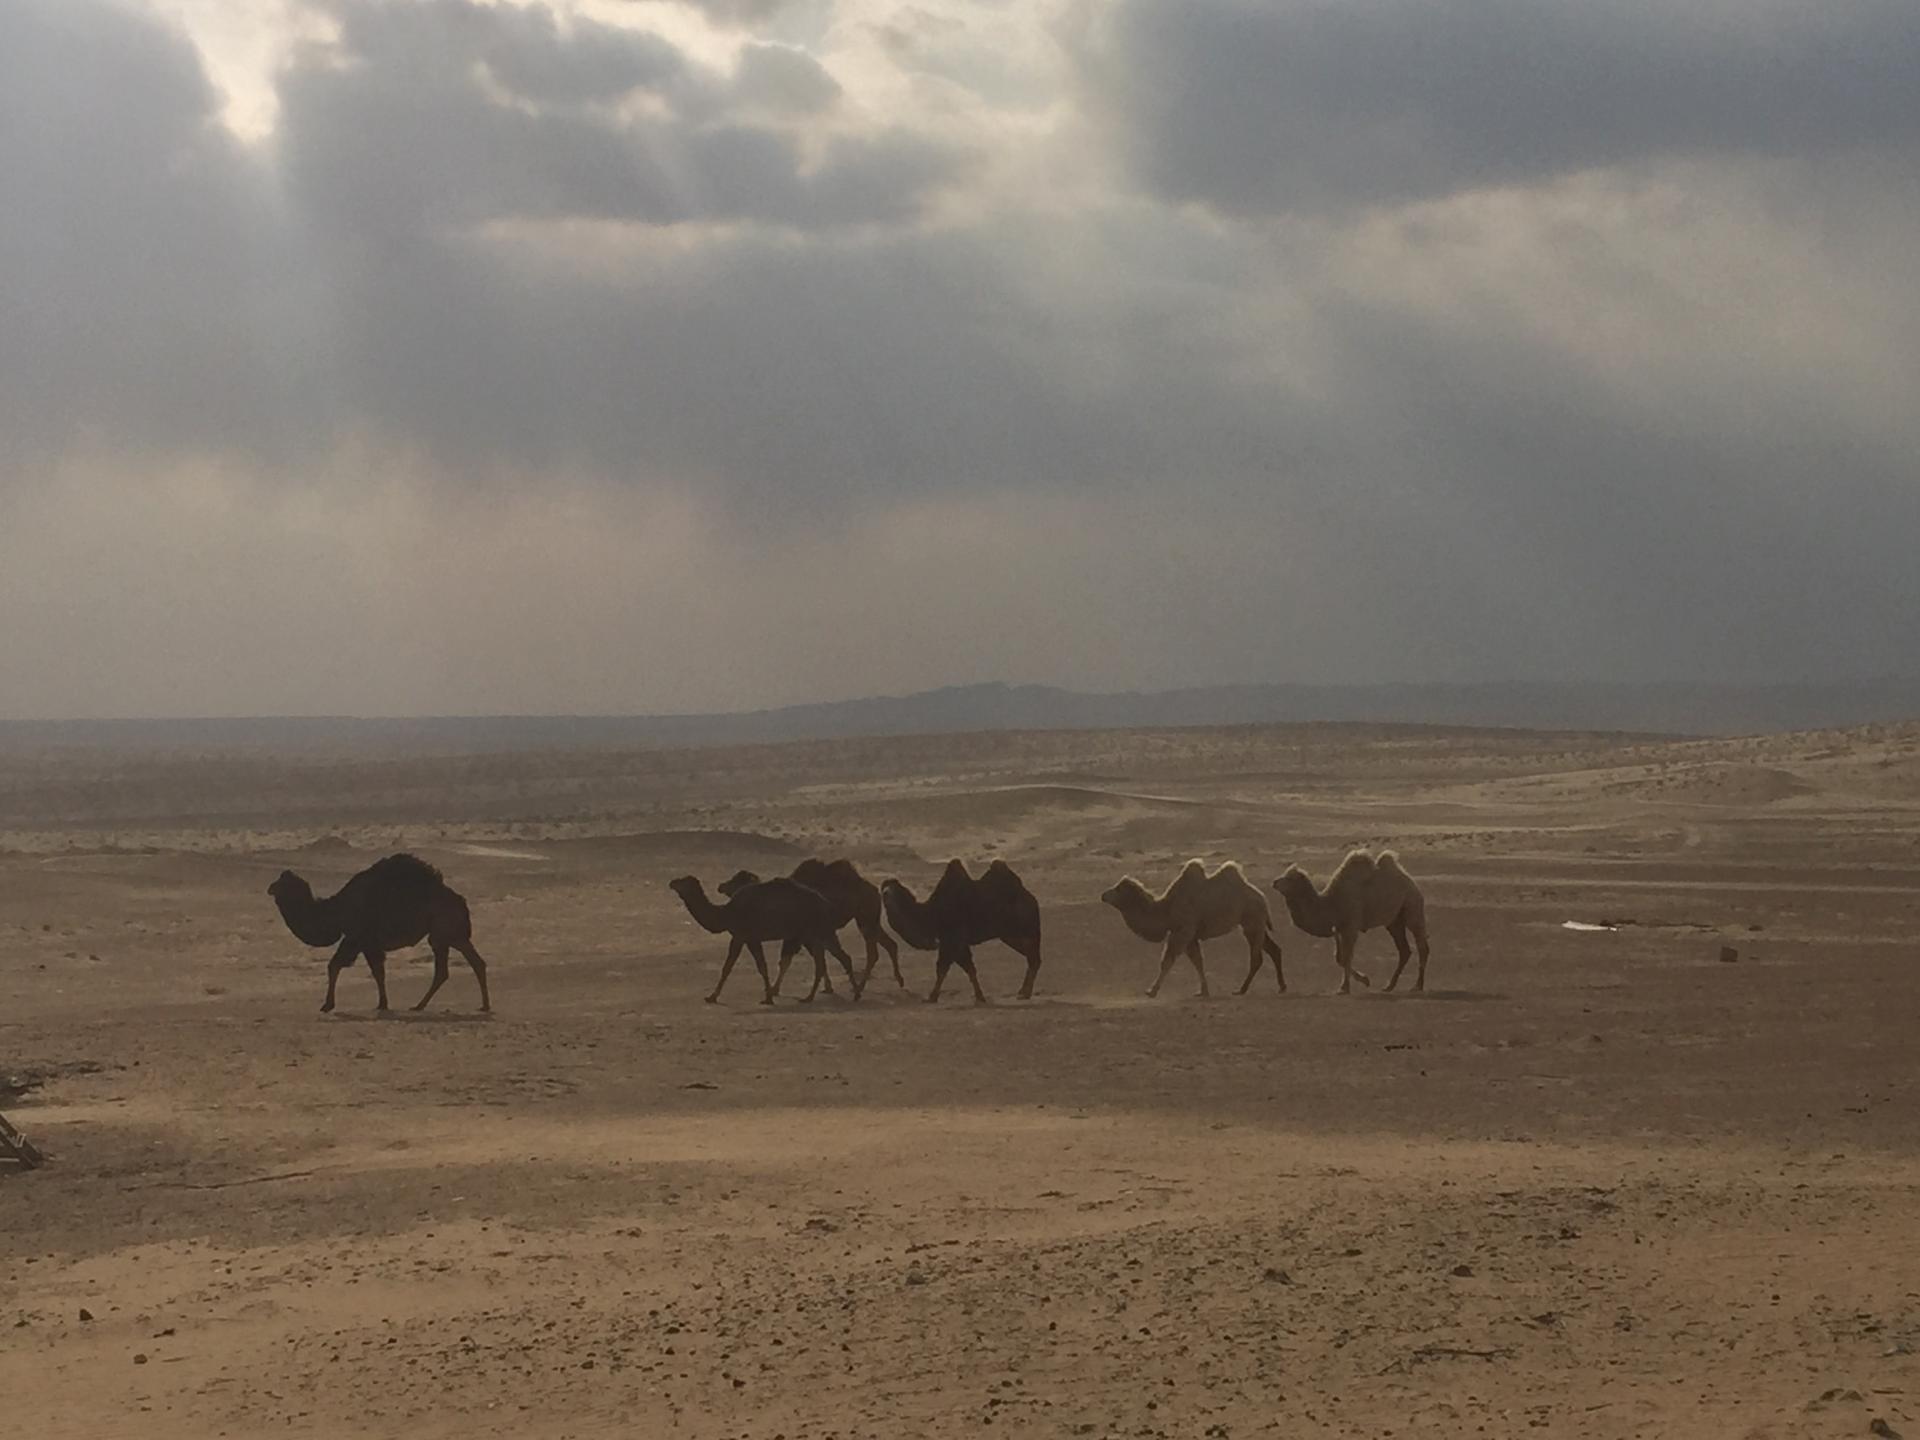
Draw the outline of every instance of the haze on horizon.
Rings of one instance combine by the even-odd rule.
[[[458,0],[0,0],[0,717],[705,712],[1003,679],[1107,691],[1243,681],[1822,679],[1912,672],[1920,643],[1920,10],[1908,0],[1734,0],[1699,6],[1499,0],[1035,0],[563,0],[529,5]]]

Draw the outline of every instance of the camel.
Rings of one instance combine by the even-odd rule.
[[[856,1000],[860,998],[864,983],[855,974],[852,960],[834,935],[831,904],[819,892],[783,876],[738,887],[722,906],[713,904],[697,877],[686,875],[668,882],[696,923],[711,933],[727,933],[731,937],[729,950],[714,990],[705,997],[708,1003],[716,1003],[743,947],[752,955],[763,982],[763,1004],[772,1004],[776,997],[762,946],[768,940],[791,942],[807,950],[815,962],[814,983],[803,1001],[812,1001],[826,975],[825,953],[830,953],[843,965]]]
[[[1349,994],[1353,978],[1369,986],[1368,976],[1353,969],[1353,956],[1360,933],[1384,926],[1395,941],[1400,960],[1386,991],[1394,990],[1410,958],[1409,933],[1418,947],[1419,965],[1414,990],[1423,991],[1429,952],[1423,893],[1392,851],[1383,849],[1376,857],[1358,848],[1345,857],[1324,889],[1317,889],[1308,874],[1295,864],[1272,884],[1283,897],[1294,924],[1309,935],[1336,938],[1336,961],[1344,970],[1340,993]]]
[[[864,877],[850,860],[824,861],[812,857],[797,864],[789,878],[822,894],[829,901],[835,930],[853,922],[865,941],[867,953],[862,985],[869,985],[881,948],[887,952],[898,986],[904,987],[904,978],[900,969],[898,945],[882,926],[882,903],[878,887]],[[744,869],[716,887],[722,895],[731,897],[740,887],[761,882],[758,874]],[[784,943],[774,987],[776,996],[799,944],[790,938]],[[825,987],[831,993],[830,976]]]
[[[436,967],[428,989],[413,1010],[423,1010],[448,978],[448,951],[455,948],[465,957],[479,985],[483,1013],[491,1010],[485,962],[471,943],[470,913],[465,899],[447,885],[437,868],[407,853],[387,856],[358,873],[328,899],[318,899],[306,880],[287,869],[267,888],[291,933],[311,947],[338,946],[328,964],[328,983],[322,1014],[335,1009],[337,978],[359,956],[364,956],[378,991],[378,1012],[389,1009],[385,980],[386,954],[428,940]]]
[[[1164,943],[1160,971],[1146,994],[1156,998],[1179,954],[1184,952],[1197,969],[1201,996],[1209,995],[1200,942],[1239,931],[1248,942],[1250,962],[1247,974],[1237,993],[1246,994],[1266,958],[1271,957],[1280,991],[1286,991],[1279,944],[1271,938],[1272,921],[1266,897],[1232,861],[1208,874],[1201,859],[1190,860],[1166,891],[1157,897],[1129,875],[1101,894],[1101,901],[1115,908],[1131,930],[1145,940]]]
[[[949,968],[957,963],[971,982],[976,1003],[986,1003],[972,959],[972,946],[997,938],[1027,959],[1027,970],[1018,998],[1029,1000],[1042,959],[1039,903],[1004,861],[995,859],[977,880],[969,874],[960,860],[952,859],[924,904],[897,878],[882,882],[881,893],[886,915],[898,937],[916,949],[938,951],[935,982],[927,1001],[937,1003]]]

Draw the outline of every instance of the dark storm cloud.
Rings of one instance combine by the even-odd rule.
[[[799,114],[827,110],[841,97],[841,88],[819,62],[800,50],[784,45],[750,44],[743,48],[737,67],[735,96],[744,103]]]
[[[157,24],[115,9],[64,0],[19,0],[0,7],[0,464],[57,446],[82,431],[139,434],[173,446],[192,447],[227,429],[280,432],[291,419],[285,389],[306,367],[297,340],[303,328],[284,269],[263,178],[217,121],[217,99],[186,39]]]
[[[1193,6],[1122,0],[1087,53],[1095,91],[1147,183],[1160,194],[1240,212],[1307,211],[1350,204],[1390,203],[1634,162],[1704,154],[1808,155],[1851,146],[1911,145],[1920,130],[1920,9],[1907,0],[1837,0],[1679,5],[1630,0],[1562,4],[1520,0],[1216,0]]]
[[[718,76],[697,72],[660,39],[575,21],[563,36],[550,13],[447,0],[396,6],[355,2],[340,7],[345,64],[332,55],[311,55],[283,76],[280,155],[299,198],[318,222],[352,231],[385,232],[468,227],[496,220],[571,218],[626,220],[650,224],[749,221],[811,229],[906,220],[954,173],[955,159],[944,147],[891,130],[874,137],[830,137],[816,159],[796,132],[731,119],[725,111],[741,97]],[[637,114],[519,105],[492,92],[478,72],[477,60],[531,97],[608,98],[645,84],[655,87],[680,108]],[[749,60],[743,78],[748,100],[759,106],[783,84],[790,109],[818,108],[825,73],[800,79],[803,64]]]
[[[703,14],[715,24],[736,27],[747,27],[765,22],[791,6],[795,0],[681,0],[687,7]]]
[[[1901,28],[1891,10],[1768,8],[1744,38],[1664,10],[1496,11],[1512,78],[1481,10],[1211,6],[1121,9],[1095,49],[1096,104],[994,28],[1018,10],[972,9],[944,66],[902,65],[852,20],[828,56],[747,44],[736,63],[703,63],[658,36],[514,6],[337,4],[338,41],[289,53],[270,137],[239,146],[187,41],[133,12],[78,0],[0,3],[0,608],[69,584],[86,627],[0,647],[51,673],[79,654],[168,678],[164,704],[413,707],[687,706],[801,698],[992,675],[1130,686],[1220,679],[1801,674],[1908,667],[1920,647],[1920,575],[1905,553],[1920,522],[1909,376],[1920,370],[1919,200]],[[272,681],[285,629],[338,631],[326,682],[220,690],[231,657],[173,666],[198,625]],[[879,615],[894,660],[918,642],[910,678],[865,639],[822,646],[813,606],[855,638]],[[443,533],[491,564],[439,599]],[[20,515],[105,557],[76,565],[21,536]],[[607,663],[629,628],[668,694]],[[1780,108],[1744,126],[1755,75],[1775,66]],[[377,640],[387,658],[378,693],[348,693]],[[728,645],[724,698],[692,646]],[[429,641],[380,626],[434,605]],[[130,584],[147,600],[132,641],[116,630]],[[953,82],[987,52],[1008,66],[994,83]],[[68,706],[126,705],[92,675]],[[145,509],[108,504],[171,470]],[[552,642],[590,611],[592,645]],[[278,609],[243,600],[289,575]],[[1857,54],[1859,89],[1834,79]]]

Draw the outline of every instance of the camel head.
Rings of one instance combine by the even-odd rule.
[[[938,943],[938,936],[918,899],[908,887],[896,878],[890,877],[881,882],[880,889],[883,908],[889,923],[901,940],[918,950],[934,950]]]
[[[1123,912],[1136,907],[1151,898],[1143,886],[1131,876],[1125,876],[1101,894],[1101,902]]]
[[[694,875],[683,875],[668,881],[668,888],[683,900],[687,900],[691,896],[704,894],[702,882]]]
[[[748,869],[741,869],[728,879],[717,886],[717,890],[722,896],[730,898],[747,886],[760,883],[762,878]]]
[[[1309,875],[1298,864],[1290,865],[1282,875],[1273,881],[1273,888],[1283,896],[1289,898],[1307,898],[1318,893]]]
[[[304,879],[291,870],[284,870],[267,888],[267,893],[278,902],[295,901],[312,898],[311,886]]]

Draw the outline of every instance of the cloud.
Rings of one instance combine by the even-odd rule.
[[[1780,676],[1909,669],[1920,640],[1913,374],[1920,371],[1920,191],[1898,16],[1866,6],[1770,7],[1736,35],[1716,15],[1612,6],[1566,14],[1439,5],[1135,7],[984,7],[931,0],[911,16],[855,0],[780,16],[780,44],[671,17],[671,8],[338,0],[329,33],[280,46],[272,133],[236,141],[190,36],[138,12],[89,0],[19,0],[0,17],[0,610],[47,617],[0,642],[0,668],[61,709],[700,709],[998,677],[1122,687],[1237,679]],[[1744,106],[1769,65],[1787,97],[1749,127]],[[1856,91],[1839,87],[1840,58],[1872,50]],[[1528,59],[1509,77],[1485,52],[1499,43]]]
[[[285,270],[264,177],[217,121],[218,102],[185,38],[156,23],[94,5],[24,0],[0,10],[0,307],[0,458],[45,455],[82,431],[105,430],[189,447],[229,422],[286,440],[284,396],[304,368],[304,358],[280,344]]]
[[[1156,193],[1247,214],[1322,210],[1331,206],[1388,204],[1542,180],[1589,169],[1704,155],[1820,155],[1850,147],[1909,146],[1920,133],[1920,18],[1901,0],[1675,6],[1625,0],[1569,5],[1513,0],[1225,0],[1185,7],[1121,0],[1086,39],[1089,85],[1143,179]]]
[[[734,93],[742,103],[778,113],[809,114],[829,109],[842,97],[842,88],[819,62],[805,52],[786,45],[750,44],[743,47],[737,65]]]
[[[804,72],[805,62],[753,58],[766,47],[749,47],[735,88],[690,63],[662,38],[574,20],[563,33],[551,11],[442,0],[396,5],[343,0],[338,52],[312,49],[283,76],[281,156],[298,198],[315,217],[352,233],[472,227],[500,219],[591,218],[660,225],[746,221],[813,229],[910,220],[954,171],[955,158],[941,145],[888,128],[869,134],[813,136],[727,113],[747,105],[798,112],[822,108],[825,71]],[[582,108],[578,101],[612,101],[642,86],[659,92],[667,109]],[[513,93],[502,95],[485,83],[482,67]]]

